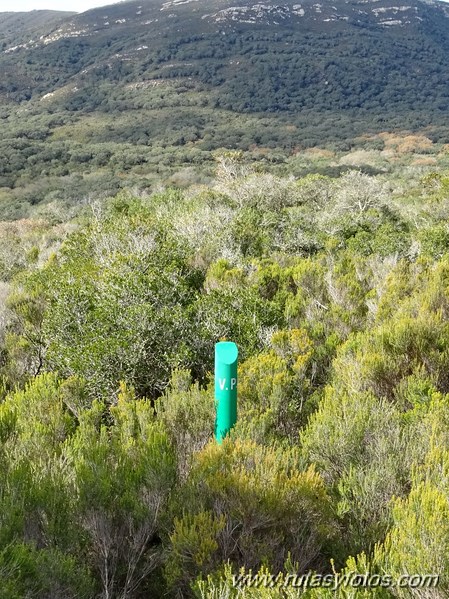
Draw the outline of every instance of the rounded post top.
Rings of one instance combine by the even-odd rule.
[[[238,355],[238,350],[237,345],[233,342],[224,341],[216,343],[215,348],[215,361],[226,364],[232,364],[237,361]]]

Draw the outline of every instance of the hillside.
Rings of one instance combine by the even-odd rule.
[[[230,1],[183,0],[161,3],[140,0],[79,14],[42,11],[1,16],[0,88],[0,599],[449,599],[449,243],[448,7],[441,3],[393,4],[387,1],[231,5]],[[215,363],[216,343],[230,340],[238,347],[238,368],[223,375]],[[236,395],[225,432],[220,426],[223,389]]]
[[[0,21],[1,49],[11,52],[11,48],[16,48],[21,44],[29,43],[30,37],[38,39],[45,31],[50,31],[56,26],[67,18],[77,14],[72,12],[68,12],[45,10],[36,10],[28,12],[4,12],[0,13]]]
[[[371,111],[382,109],[423,110],[428,113],[447,109],[446,57],[449,46],[449,9],[443,2],[429,4],[415,0],[406,6],[397,6],[395,0],[337,2],[321,4],[310,1],[297,5],[294,0],[277,6],[249,1],[238,7],[230,0],[189,0],[161,2],[152,0],[147,2],[126,2],[63,18],[52,15],[52,27],[43,14],[40,31],[37,16],[28,23],[29,34],[24,35],[23,26],[18,23],[22,38],[21,42],[7,40],[3,44],[2,68],[14,67],[17,74],[16,91],[8,90],[6,81],[1,86],[11,99],[35,98],[56,91],[69,82],[78,84],[78,94],[99,82],[141,83],[147,80],[187,78],[197,84],[203,84],[211,95],[210,102],[234,111],[297,111],[301,109],[328,110],[356,108]],[[98,97],[90,108],[101,107],[101,101]]]
[[[348,599],[445,599],[449,594],[449,176],[432,173],[407,190],[390,175],[370,176],[353,169],[339,177],[275,175],[248,168],[239,153],[227,153],[209,185],[158,191],[144,198],[125,192],[110,200],[93,204],[76,222],[61,224],[36,219],[0,224],[0,590],[4,599]],[[234,340],[239,349],[237,424],[221,445],[215,440],[214,345],[220,340]]]
[[[246,1],[237,7],[231,0],[132,1],[77,14],[37,12],[17,15],[1,14],[0,84],[2,136],[1,146],[0,203],[4,217],[27,215],[30,205],[62,196],[69,201],[89,193],[111,193],[124,186],[140,184],[142,176],[165,179],[181,168],[208,164],[211,151],[221,147],[255,150],[267,148],[287,154],[312,146],[351,142],[358,136],[384,131],[423,131],[432,141],[449,141],[447,56],[449,49],[449,9],[446,3],[413,1],[401,6],[395,0],[315,2],[311,0],[297,5],[296,0],[274,5]],[[87,182],[60,179],[75,174],[92,179]]]

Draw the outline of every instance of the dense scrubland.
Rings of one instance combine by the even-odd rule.
[[[449,591],[449,323],[449,181],[446,149],[420,137],[382,136],[384,150],[361,150],[343,156],[330,150],[299,152],[270,172],[268,163],[237,151],[216,153],[214,170],[207,183],[162,188],[151,193],[124,191],[106,200],[88,200],[73,214],[50,205],[31,219],[0,223],[0,452],[0,596],[10,599],[189,597],[294,597],[298,589],[233,589],[233,572],[320,573],[348,572],[440,574],[437,589],[309,589],[303,597],[446,597]],[[238,424],[221,447],[214,442],[213,347],[220,338],[237,342],[240,351]],[[301,176],[301,168],[316,172]]]
[[[437,588],[308,588],[304,599],[409,598],[437,599],[449,596],[449,181],[447,59],[449,44],[445,3],[410,2],[410,6],[335,0],[336,7],[313,3],[232,7],[230,2],[127,2],[77,15],[47,12],[0,14],[0,447],[0,599],[293,598],[302,592],[284,584],[289,575],[402,574],[439,574]],[[224,339],[237,342],[240,354],[238,423],[221,446],[214,441],[213,344]],[[279,575],[277,588],[234,587],[233,575]]]

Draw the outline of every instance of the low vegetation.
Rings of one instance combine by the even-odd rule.
[[[417,164],[422,138],[383,136],[382,141],[396,157],[406,144],[416,152],[383,169],[385,154],[365,149],[337,158],[334,150],[296,154],[277,172],[236,151],[218,155],[208,183],[141,193],[121,192],[105,201],[89,201],[70,223],[61,224],[54,212],[35,220],[1,223],[0,252],[0,506],[0,590],[8,599],[190,597],[194,598],[297,597],[297,590],[234,588],[232,576],[241,573],[305,573],[439,574],[439,585],[424,596],[436,598],[448,596],[449,416],[449,185],[443,149],[437,154],[440,168]],[[220,338],[236,341],[240,350],[238,423],[221,447],[214,442],[213,347]],[[420,589],[308,589],[305,597],[422,597]],[[314,165],[338,162],[342,174],[299,174],[313,154]],[[377,174],[347,164],[370,161]]]

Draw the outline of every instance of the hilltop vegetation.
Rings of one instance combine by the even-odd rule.
[[[0,586],[3,596],[43,598],[244,597],[282,597],[281,590],[232,588],[231,574],[240,571],[309,572],[433,573],[440,574],[439,587],[428,596],[444,598],[449,590],[447,551],[449,368],[448,287],[449,265],[449,177],[433,171],[406,187],[404,182],[351,169],[334,178],[321,175],[279,176],[252,165],[239,153],[219,155],[211,184],[138,196],[123,192],[108,201],[92,203],[72,226],[46,222],[3,224],[1,243],[2,311],[0,321],[1,370],[0,437],[1,459]],[[214,442],[213,343],[226,337],[239,345],[239,422],[221,447]],[[413,589],[342,590],[332,594],[326,589],[309,589],[304,597],[323,598],[334,596],[413,597]]]

